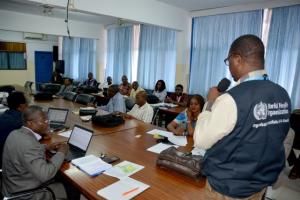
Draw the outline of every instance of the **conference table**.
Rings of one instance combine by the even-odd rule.
[[[156,162],[158,154],[147,151],[146,149],[156,144],[156,139],[153,138],[153,135],[147,134],[147,131],[154,129],[162,129],[162,128],[134,119],[126,119],[124,124],[111,128],[106,128],[93,125],[89,122],[81,122],[78,115],[71,112],[68,117],[67,125],[71,127],[76,123],[87,128],[93,129],[95,134],[88,149],[87,154],[93,154],[98,156],[102,153],[112,156],[118,156],[121,162],[125,160],[144,166],[145,168],[129,177],[147,184],[151,187],[134,198],[137,199],[205,199],[204,194],[205,179],[204,178],[197,181],[191,178],[182,175],[174,171],[157,167]],[[64,163],[60,170],[63,177],[80,190],[83,195],[89,199],[104,199],[97,195],[97,191],[119,180],[118,179],[102,174],[95,177],[91,177],[85,173],[81,171],[76,167],[69,163]],[[32,103],[45,107],[51,107],[68,108],[71,110],[79,109],[82,105],[61,99],[55,99],[52,101],[33,101]],[[65,141],[68,139],[54,133],[50,140],[42,141],[45,143],[60,142]],[[193,144],[193,139],[189,137],[187,146],[178,148],[183,151],[191,151]]]

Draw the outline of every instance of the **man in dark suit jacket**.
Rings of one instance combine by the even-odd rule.
[[[5,143],[3,153],[3,164],[2,168],[3,172],[3,180],[2,191],[6,197],[13,193],[35,188],[54,178],[57,172],[60,168],[63,162],[69,146],[65,143],[55,143],[48,145],[44,145],[39,142],[43,134],[45,134],[48,130],[48,121],[47,114],[38,106],[30,106],[23,114],[24,124],[21,128],[10,133]],[[27,198],[30,199],[49,199],[50,195],[46,193],[38,193]],[[46,160],[45,151],[55,150],[58,152],[48,161]],[[57,191],[57,184],[50,186],[56,194]]]
[[[9,109],[10,110],[7,110],[2,114],[0,116],[0,163],[2,166],[2,153],[4,144],[6,139],[10,132],[16,129],[20,129],[23,124],[22,117],[22,112],[26,111],[27,106],[27,102],[25,97],[23,93],[21,92],[13,92],[8,96],[7,101],[7,102]]]

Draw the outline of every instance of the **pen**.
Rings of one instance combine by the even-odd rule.
[[[123,193],[122,196],[125,196],[139,189],[139,187],[135,187],[137,188],[134,188],[128,191]]]

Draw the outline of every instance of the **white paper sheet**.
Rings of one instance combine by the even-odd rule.
[[[176,148],[179,146],[162,143],[159,143],[147,149],[147,151],[148,151],[159,154],[164,150],[169,148],[170,147],[175,146]]]
[[[97,191],[97,193],[98,195],[110,200],[127,200],[131,199],[150,187],[150,186],[141,182],[128,177],[127,178],[120,180],[102,189]]]
[[[67,130],[69,131],[66,131],[58,133],[58,135],[68,138],[70,137],[72,130]]]
[[[149,134],[155,135],[157,134],[168,138],[169,141],[174,144],[180,146],[186,146],[187,142],[187,140],[186,136],[177,136],[175,135],[171,132],[155,129],[152,130],[147,132]]]
[[[205,150],[200,148],[194,147],[195,148],[191,151],[192,155],[199,155],[204,156],[206,152]]]
[[[104,174],[107,175],[118,178],[118,179],[122,179],[132,175],[133,174],[143,169],[145,167],[128,161],[124,161],[120,163],[105,171]]]

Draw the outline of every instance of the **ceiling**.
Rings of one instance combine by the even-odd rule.
[[[46,13],[43,13],[45,9],[43,5],[35,3],[29,1],[17,0],[0,0],[0,9],[2,10],[6,10],[24,13],[36,15],[52,17],[65,19],[66,17],[66,12],[65,8],[50,7],[51,13],[52,14],[48,14],[48,8]],[[83,21],[86,22],[95,23],[99,23],[105,25],[113,24],[117,22],[118,18],[113,17],[109,16],[99,15],[86,13],[71,11],[69,11],[69,20]]]
[[[225,7],[236,5],[241,5],[245,4],[254,3],[269,2],[272,0],[156,0],[176,7],[177,7],[181,8],[187,11],[196,11],[210,9],[216,8]]]

